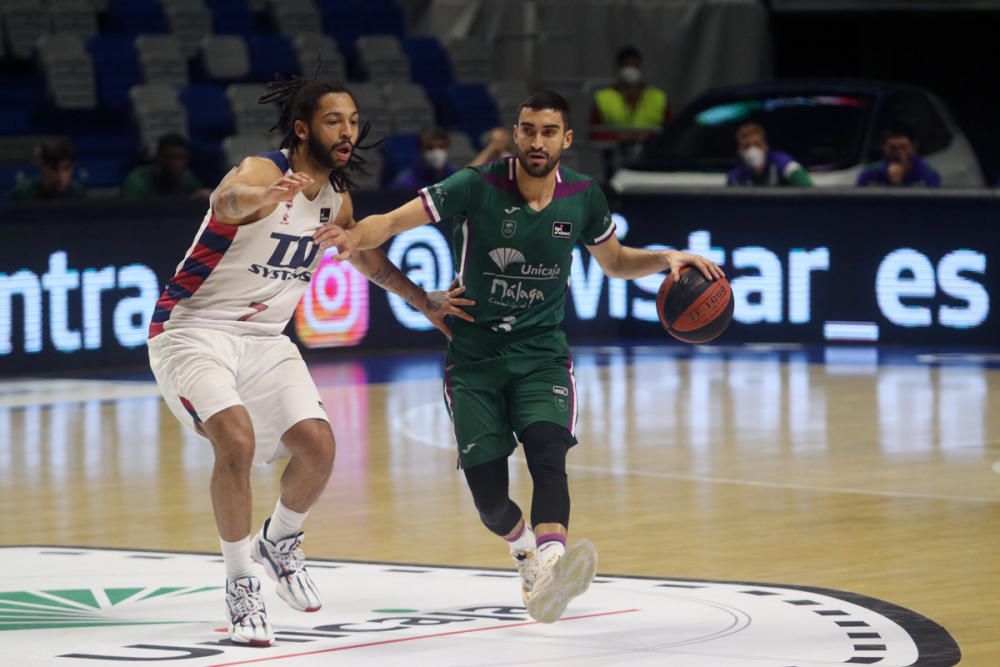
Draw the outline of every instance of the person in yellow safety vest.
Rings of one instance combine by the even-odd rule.
[[[591,126],[613,126],[617,128],[635,128],[635,132],[594,128],[591,137],[595,140],[634,143],[643,141],[653,134],[673,117],[666,93],[661,89],[644,82],[642,71],[642,55],[635,46],[625,46],[616,55],[618,75],[615,86],[598,89],[594,94],[591,118]]]
[[[644,82],[642,71],[642,55],[635,46],[625,46],[616,55],[618,75],[615,85],[597,90],[594,94],[591,116],[591,140],[608,144],[601,152],[605,178],[609,178],[618,167],[628,165],[638,159],[643,143],[660,131],[661,127],[671,120],[673,115],[665,91]]]

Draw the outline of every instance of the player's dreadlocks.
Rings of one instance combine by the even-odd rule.
[[[295,134],[294,124],[297,119],[309,125],[320,99],[328,93],[346,93],[354,97],[342,84],[298,77],[284,77],[278,74],[275,79],[267,84],[267,92],[257,100],[261,104],[277,103],[280,109],[279,120],[269,131],[278,131],[284,135],[280,147],[294,149],[301,143],[301,139]],[[371,128],[371,122],[364,122],[345,168],[332,170],[329,179],[335,190],[340,192],[357,187],[348,175],[347,170],[368,174],[364,167],[367,161],[358,151],[377,147],[385,140],[384,138],[369,145],[362,145]]]

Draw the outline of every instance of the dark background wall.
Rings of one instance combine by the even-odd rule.
[[[811,191],[798,192],[712,191],[675,191],[667,195],[611,197],[619,232],[625,243],[637,247],[677,247],[706,255],[724,267],[733,289],[736,314],[718,343],[859,341],[916,345],[995,346],[1000,339],[1000,314],[994,304],[1000,280],[1000,235],[984,233],[1000,209],[1000,192]],[[173,274],[205,212],[197,201],[158,202],[153,219],[146,203],[95,201],[47,206],[38,202],[0,207],[0,374],[58,372],[99,367],[146,366],[146,324],[163,286]],[[383,291],[342,270],[329,258],[317,268],[302,305],[287,330],[307,348],[331,345],[315,354],[342,354],[345,349],[441,349],[442,337],[405,305],[395,309]],[[573,343],[640,340],[661,344],[670,340],[657,321],[655,298],[662,274],[635,280],[607,279],[584,249],[576,249],[566,304],[565,330]],[[452,280],[454,264],[449,249],[450,227],[440,224],[411,230],[388,243],[389,258],[425,289],[442,289]],[[406,196],[398,193],[357,193],[354,204],[357,217],[401,205]]]
[[[848,76],[897,81],[922,85],[937,93],[949,106],[975,148],[989,184],[995,184],[1000,176],[1000,135],[995,128],[1000,109],[1000,9],[971,11],[772,11],[771,26],[775,74],[776,78],[831,76]]]

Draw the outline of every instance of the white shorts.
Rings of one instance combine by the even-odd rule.
[[[272,337],[237,336],[209,329],[180,328],[165,331],[148,341],[150,364],[163,397],[173,413],[181,422],[204,437],[197,426],[226,408],[242,404],[249,413],[253,425],[255,440],[254,464],[263,465],[289,456],[289,451],[281,441],[282,435],[295,424],[306,419],[329,420],[316,387],[297,347],[284,335]]]

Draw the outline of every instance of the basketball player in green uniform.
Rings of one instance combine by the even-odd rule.
[[[605,196],[594,180],[559,165],[560,156],[573,142],[567,101],[555,92],[536,93],[522,104],[514,131],[516,156],[475,168],[467,168],[420,192],[418,197],[388,214],[367,217],[352,228],[324,227],[314,237],[322,250],[336,246],[344,259],[355,250],[378,247],[394,235],[426,223],[453,219],[453,249],[459,285],[476,305],[466,308],[476,321],[453,320],[445,367],[445,400],[454,423],[459,459],[481,518],[488,529],[507,540],[522,580],[522,592],[529,614],[539,622],[556,622],[572,599],[586,590],[596,571],[597,557],[593,545],[582,540],[565,550],[570,502],[565,466],[567,450],[574,445],[577,404],[571,355],[561,324],[574,244],[583,242],[608,276],[631,279],[691,265],[710,279],[724,276],[720,267],[700,256],[682,252],[633,249],[619,245]],[[520,440],[533,482],[531,525],[526,525],[520,508],[509,498],[507,459]]]

